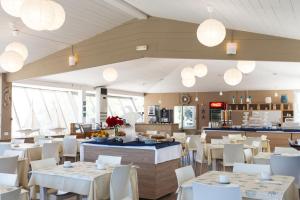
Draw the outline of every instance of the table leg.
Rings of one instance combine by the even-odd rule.
[[[47,188],[43,187],[40,186],[40,200],[47,200]]]

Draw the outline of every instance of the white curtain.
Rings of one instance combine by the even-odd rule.
[[[300,124],[300,91],[294,91],[294,105],[293,103],[294,107],[294,120],[295,122],[299,122]]]

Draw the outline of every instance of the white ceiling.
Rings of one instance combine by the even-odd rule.
[[[227,28],[271,35],[300,39],[300,31],[299,27],[300,21],[300,0],[124,0],[148,14],[153,16],[172,19],[176,20],[196,23],[200,23],[209,17],[207,10],[208,5],[213,8],[212,17],[221,20]]]
[[[55,0],[63,6],[66,12],[66,20],[64,25],[58,31],[32,31],[25,26],[19,18],[15,18],[5,13],[0,6],[0,52],[1,54],[5,47],[9,42],[15,41],[19,41],[25,44],[29,50],[29,57],[26,63],[29,63],[58,51],[78,42],[89,38],[97,34],[113,28],[129,20],[133,19],[133,17],[106,3],[102,0]],[[10,23],[15,24],[16,28],[20,29],[21,33],[18,37],[13,37]],[[62,42],[55,42],[60,41]]]
[[[243,90],[296,89],[300,89],[300,63],[282,62],[265,62],[259,61],[254,72],[247,76],[243,77],[242,83],[237,86],[233,87],[226,85],[223,79],[224,72],[228,69],[236,66],[236,61],[214,60],[179,59],[151,58],[143,58],[135,60],[103,66],[59,74],[31,79],[31,81],[40,81],[52,83],[66,83],[92,87],[99,86],[106,86],[111,89],[149,93],[164,92],[221,91]],[[208,75],[202,79],[198,78],[195,86],[191,88],[184,87],[181,83],[180,73],[183,68],[189,66],[193,66],[199,63],[205,63],[208,67]],[[102,71],[107,67],[115,67],[120,75],[116,82],[110,83],[106,82],[102,76]]]

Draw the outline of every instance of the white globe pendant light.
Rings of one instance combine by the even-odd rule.
[[[251,73],[253,70],[254,72],[254,70],[256,66],[256,62],[254,61],[238,61],[237,66],[237,67],[242,73],[247,74]]]
[[[54,13],[53,20],[50,26],[46,28],[48,29],[46,30],[50,30],[50,31],[59,29],[63,24],[64,24],[66,15],[65,12],[64,8],[59,4],[53,1],[49,1],[49,2],[52,6],[54,10]]]
[[[49,0],[25,0],[21,8],[21,18],[24,24],[30,28],[37,31],[46,30],[52,26],[54,19],[54,13],[55,15],[54,9],[52,5]]]
[[[225,39],[226,33],[226,29],[224,25],[219,21],[214,19],[208,19],[206,20],[200,24],[197,30],[197,37],[200,43],[204,45],[209,47],[213,47],[218,45]]]
[[[21,55],[14,51],[5,51],[0,57],[0,65],[5,71],[10,72],[14,72],[18,71],[23,67],[24,63],[23,57]]]
[[[111,68],[106,68],[103,72],[103,78],[107,81],[111,82],[115,81],[118,77],[118,73],[115,68],[109,67]]]
[[[10,15],[16,17],[20,17],[20,13],[21,7],[24,1],[25,0],[1,0],[1,5],[4,11]]]
[[[12,42],[14,43],[11,43],[8,45],[7,46],[5,49],[5,51],[14,51],[21,55],[23,59],[24,62],[27,59],[28,55],[28,50],[26,46],[24,44],[16,42]]]
[[[193,77],[186,79],[182,79],[182,84],[186,87],[193,87],[194,86],[196,82],[196,78],[194,77]]]
[[[195,65],[193,69],[194,71],[195,76],[199,77],[200,78],[201,78],[207,75],[208,70],[206,65],[202,64],[199,64]]]
[[[224,74],[224,79],[225,83],[231,86],[235,86],[239,84],[242,80],[243,75],[242,74],[239,70],[235,68],[230,68],[232,69],[228,69]]]
[[[194,69],[190,67],[184,67],[186,68],[182,69],[181,74],[181,78],[184,79],[192,79],[194,76]]]

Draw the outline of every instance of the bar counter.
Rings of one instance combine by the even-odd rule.
[[[289,145],[288,139],[293,140],[300,139],[300,129],[295,129],[279,128],[275,129],[259,128],[203,128],[203,129],[207,134],[207,142],[209,142],[210,144],[211,139],[219,139],[223,137],[221,136],[226,136],[229,134],[241,134],[247,137],[260,137],[261,135],[265,135],[268,137],[266,138],[270,140],[270,146],[272,151],[274,150],[275,146],[277,146],[288,147]]]

